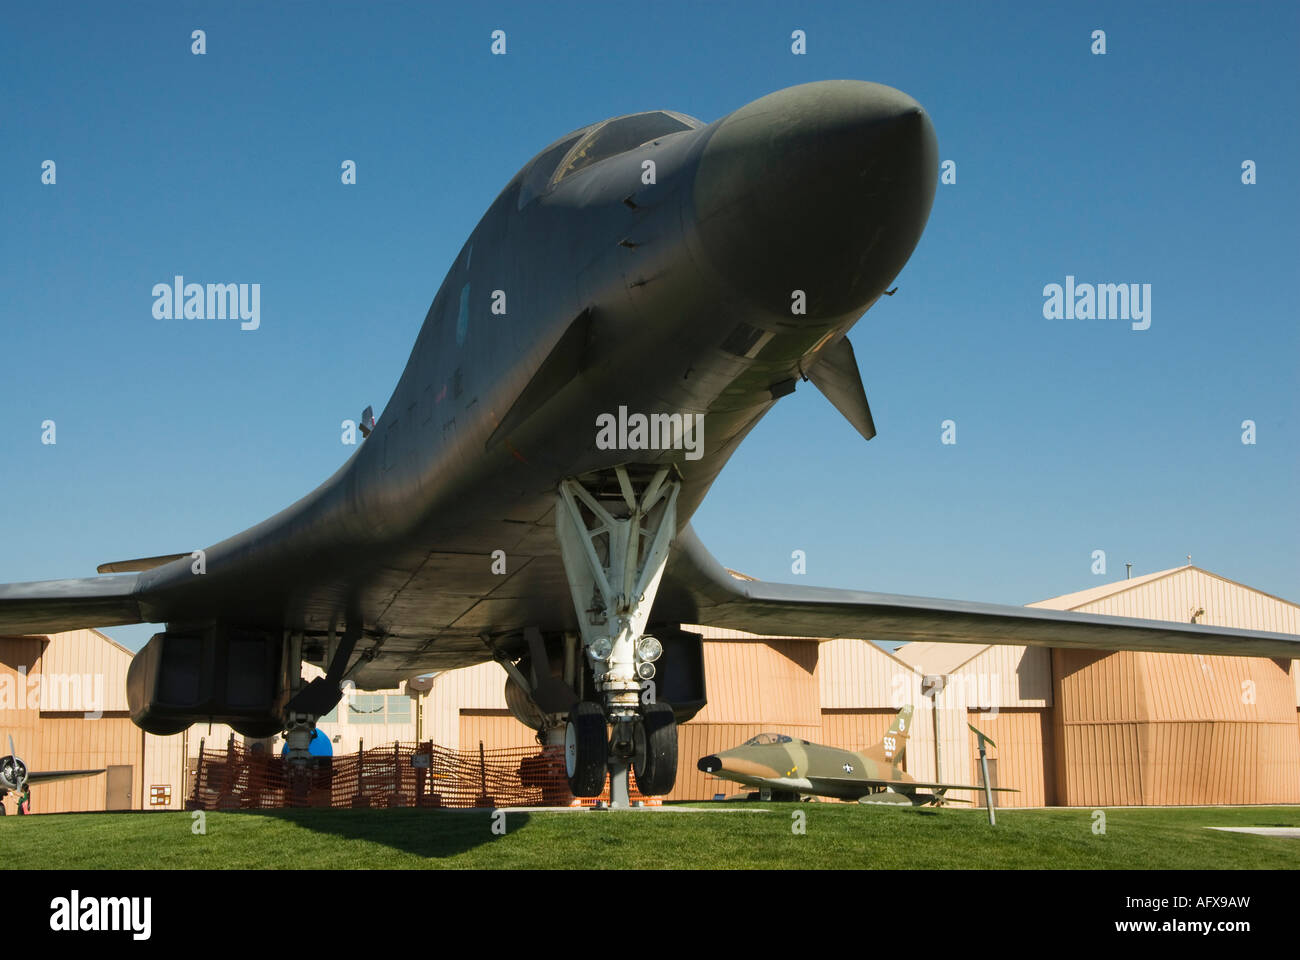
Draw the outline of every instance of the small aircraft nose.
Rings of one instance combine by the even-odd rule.
[[[698,769],[706,773],[713,773],[721,770],[722,765],[718,756],[713,755],[700,758],[697,764]]]
[[[797,323],[837,316],[862,308],[885,290],[909,257],[928,219],[937,181],[937,146],[931,119],[913,98],[891,87],[858,81],[828,81],[787,88],[741,107],[722,121],[701,155],[694,188],[697,231],[708,259],[735,294]],[[806,314],[792,313],[796,290],[805,291]]]

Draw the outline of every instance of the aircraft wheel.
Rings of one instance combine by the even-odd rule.
[[[671,705],[664,703],[656,703],[645,706],[639,726],[638,743],[633,766],[637,788],[644,796],[661,796],[670,792],[675,784],[678,760],[678,743],[676,722]]]
[[[604,789],[608,772],[607,765],[607,731],[603,710],[598,704],[588,701],[581,701],[571,710],[565,733],[565,767],[571,793],[577,797],[598,797]]]

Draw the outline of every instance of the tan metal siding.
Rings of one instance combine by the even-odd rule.
[[[62,712],[81,711],[125,712],[129,709],[126,696],[126,674],[133,657],[132,653],[97,631],[86,629],[49,635],[42,654],[41,673],[47,679],[40,685],[41,710]]]
[[[116,716],[90,720],[80,716],[43,716],[38,726],[33,730],[31,755],[37,761],[28,760],[30,770],[98,769],[118,765],[128,765],[132,768],[131,808],[139,809],[143,777],[143,732],[126,717]],[[48,813],[106,809],[106,773],[32,786],[33,812]]]
[[[476,750],[481,740],[485,749],[537,746],[536,733],[513,717],[508,710],[461,709],[459,720],[459,750]]]
[[[143,790],[137,807],[146,810],[170,809],[175,810],[183,809],[187,785],[186,776],[186,747],[187,733],[183,733],[162,737],[145,733],[144,742],[144,765]],[[150,803],[150,793],[153,786],[170,786],[170,804],[155,806]]]
[[[897,711],[889,708],[861,709],[823,709],[822,714],[822,744],[860,752],[880,743],[896,715]],[[909,745],[904,758],[904,770],[912,755],[914,748],[909,737]]]
[[[1058,798],[1068,805],[1246,803],[1297,802],[1300,798],[1300,743],[1292,735],[1291,679],[1277,662],[1265,659],[1123,652],[1106,655],[1056,649],[1053,653],[1057,701]]]
[[[1051,658],[1049,648],[1002,645],[990,646],[954,671],[953,689],[959,692],[963,705],[970,709],[1017,708],[1043,708],[1052,706]]]
[[[706,642],[703,649],[708,703],[695,718],[700,723],[721,722],[731,723],[790,724],[816,729],[820,728],[820,709],[816,673],[818,643],[804,640],[771,639],[762,641],[738,641]]]
[[[1185,567],[1167,576],[1071,608],[1082,612],[1188,622],[1196,610],[1203,608],[1205,612],[1196,622],[1212,625],[1244,628],[1294,634],[1300,633],[1300,606],[1268,595],[1193,567]]]
[[[424,705],[423,738],[451,749],[460,749],[460,711],[467,708],[503,710],[507,708],[504,693],[504,686],[507,674],[495,661],[439,673],[433,680],[432,689],[423,697]]]
[[[1051,711],[1046,709],[1020,708],[1004,708],[994,712],[968,712],[968,722],[990,738],[997,745],[988,747],[988,757],[998,761],[997,786],[1016,788],[1020,793],[999,795],[995,803],[1001,807],[1032,807],[1056,804]],[[970,740],[971,769],[973,778],[965,781],[974,785],[982,784],[977,737],[968,729]]]
[[[840,638],[820,644],[816,670],[821,708],[825,709],[876,708],[901,700],[918,671],[866,640]]]

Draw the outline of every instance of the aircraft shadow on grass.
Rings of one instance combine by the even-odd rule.
[[[457,810],[438,810],[399,808],[388,810],[291,809],[230,811],[237,814],[276,818],[317,833],[328,834],[344,840],[368,841],[423,858],[446,858],[501,839],[500,835],[493,833],[494,814],[504,813],[507,832],[513,835],[528,824],[531,815],[508,808]],[[359,862],[358,867],[371,865]]]

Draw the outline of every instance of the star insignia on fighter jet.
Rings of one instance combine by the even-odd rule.
[[[854,766],[850,762],[846,762],[843,764],[843,768],[846,773],[852,773],[854,770]]]

